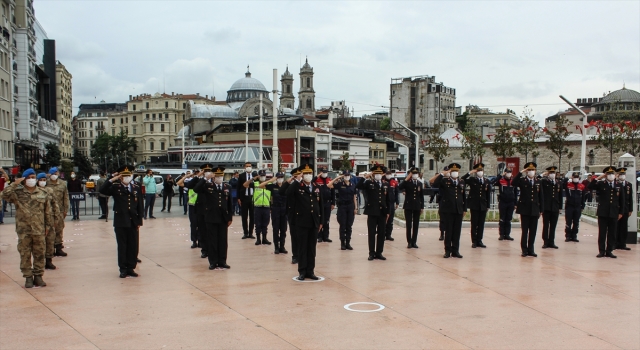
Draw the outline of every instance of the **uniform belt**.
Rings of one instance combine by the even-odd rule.
[[[354,202],[350,200],[347,200],[343,201],[338,201],[338,204],[341,205],[350,204],[354,204]]]
[[[255,205],[254,203],[254,207],[263,208],[269,208],[272,206],[268,205],[267,206]]]

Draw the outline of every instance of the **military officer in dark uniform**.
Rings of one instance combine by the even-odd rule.
[[[563,185],[560,179],[556,179],[556,175],[557,167],[553,166],[547,168],[541,180],[545,203],[544,202],[543,223],[543,229],[542,233],[543,243],[542,249],[551,248],[558,249],[558,247],[555,243],[555,233],[560,210],[562,207],[562,189]]]
[[[254,188],[247,188],[239,186],[237,192],[238,203],[241,208],[241,218],[244,236],[243,234],[242,239],[257,238],[253,236],[254,227],[254,215],[253,196]],[[253,178],[252,171],[252,163],[246,161],[245,166],[245,171],[240,174],[238,178],[238,183],[243,184]]]
[[[587,192],[590,192],[583,183],[580,182],[580,172],[574,172],[570,181],[569,181],[564,185],[565,197],[566,198],[565,203],[565,242],[580,242],[577,238],[581,213],[585,207],[587,196]]]
[[[422,182],[418,180],[419,172],[418,168],[412,168],[408,173],[404,181],[397,188],[405,193],[403,207],[406,223],[406,230],[407,248],[418,248],[417,244],[417,240],[419,228],[419,223],[420,217],[424,209],[424,186]]]
[[[319,243],[322,242],[333,242],[329,237],[329,225],[331,213],[335,206],[335,190],[328,187],[327,185],[331,180],[328,176],[328,170],[325,168],[323,168],[320,174],[314,181],[319,188],[322,193],[324,200],[323,206],[324,216],[324,220],[323,224],[322,231],[318,233],[317,239]]]
[[[387,194],[388,190],[388,185],[382,182],[382,175],[386,172],[386,168],[380,165],[374,165],[371,169],[371,173],[366,174],[359,182],[357,187],[364,192],[366,200],[364,214],[368,216],[367,220],[368,232],[369,262],[375,259],[386,260],[382,253],[384,249],[384,245],[386,232],[386,222],[388,215],[388,206],[390,205]]]
[[[301,168],[302,177],[302,181],[298,182],[297,180],[291,183],[286,190],[287,196],[292,195],[294,202],[294,210],[293,221],[297,231],[298,239],[298,268],[299,276],[296,278],[301,281],[307,278],[318,281],[318,277],[314,274],[315,264],[316,248],[317,242],[316,238],[322,227],[324,220],[324,210],[322,193],[319,188],[313,181],[313,169],[308,163]]]
[[[598,201],[597,216],[599,233],[598,238],[599,253],[598,258],[604,257],[617,258],[612,252],[615,248],[617,244],[616,239],[618,221],[626,210],[626,200],[623,187],[620,183],[615,181],[615,175],[616,167],[610,166],[603,170],[603,174],[597,178],[592,180],[588,186],[588,190],[595,190],[597,195]]]
[[[462,178],[469,187],[469,194],[466,200],[467,209],[471,211],[471,232],[472,248],[481,247],[486,248],[482,241],[486,217],[490,204],[490,200],[492,189],[491,183],[483,177],[484,171],[484,163],[477,163],[469,173],[465,174]],[[470,177],[471,173],[476,176]]]
[[[329,188],[335,189],[336,193],[338,209],[337,214],[337,218],[339,225],[339,231],[341,243],[341,250],[354,250],[350,244],[352,232],[352,228],[357,210],[357,201],[356,197],[357,193],[356,185],[356,179],[352,177],[350,171],[344,170],[341,175],[327,184]]]
[[[618,180],[623,190],[626,202],[625,206],[626,210],[622,214],[622,216],[617,225],[617,242],[616,249],[623,250],[632,250],[626,246],[627,237],[629,232],[628,229],[628,221],[631,216],[633,211],[634,199],[633,189],[632,184],[628,181],[626,181],[626,168],[617,168],[618,176]]]
[[[100,189],[101,194],[113,197],[114,201],[113,207],[114,213],[114,217],[113,224],[117,242],[118,258],[118,264],[120,272],[120,278],[133,277],[138,277],[138,275],[134,270],[137,264],[137,258],[139,246],[139,227],[143,225],[143,217],[144,207],[142,191],[140,186],[132,181],[132,172],[133,166],[127,165],[120,168],[110,180],[106,181]]]
[[[520,220],[522,232],[521,239],[521,243],[522,257],[530,256],[537,257],[534,248],[535,239],[540,215],[544,212],[544,195],[542,190],[540,181],[536,176],[536,163],[530,162],[525,165],[523,170],[514,176],[514,184],[519,190],[520,194],[515,212],[520,215]],[[522,177],[523,173],[527,173],[526,177]]]
[[[201,168],[204,172],[203,178],[200,178],[193,189],[198,195],[198,199],[202,198],[202,202],[198,210],[202,215],[204,222],[204,230],[200,230],[201,235],[206,236],[207,252],[210,271],[216,268],[227,269],[231,267],[227,265],[228,233],[228,228],[232,222],[231,186],[223,183],[224,173],[224,167],[216,167],[214,171],[212,164],[205,164]]]
[[[459,252],[460,238],[463,218],[466,212],[465,182],[459,178],[460,163],[453,163],[447,166],[450,169],[431,178],[430,181],[434,187],[439,189],[440,200],[439,204],[440,208],[439,210],[445,233],[444,245],[445,251],[444,258],[454,257],[459,258],[463,257]]]
[[[395,212],[399,205],[399,186],[398,182],[394,177],[392,171],[388,169],[385,175],[382,180],[388,184],[388,193],[389,201],[391,204],[388,209],[389,216],[387,220],[386,227],[386,233],[385,240],[394,241],[394,239],[392,236],[393,230],[393,226],[395,216]]]
[[[278,172],[275,177],[273,177],[269,180],[260,184],[258,188],[264,188],[271,192],[271,219],[272,225],[274,249],[274,254],[287,254],[288,252],[285,248],[286,235],[287,229],[287,202],[286,194],[280,191],[284,185],[284,173]]]
[[[291,176],[283,185],[279,190],[279,194],[286,197],[287,209],[287,218],[289,225],[289,229],[291,240],[291,245],[292,257],[291,264],[298,264],[298,252],[299,248],[298,241],[298,233],[295,225],[294,216],[296,211],[295,200],[295,192],[288,193],[286,192],[292,183],[298,183],[303,180],[300,168],[295,168],[290,171]]]
[[[494,185],[498,185],[499,216],[499,240],[506,240],[513,241],[514,239],[510,236],[511,230],[511,222],[513,218],[513,214],[517,201],[518,193],[516,187],[514,186],[511,169],[507,169],[504,173],[496,178]]]

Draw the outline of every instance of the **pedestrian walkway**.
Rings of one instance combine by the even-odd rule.
[[[597,259],[597,228],[583,223],[578,243],[557,242],[560,250],[543,250],[539,232],[536,247],[538,258],[521,258],[519,242],[498,241],[497,229],[485,230],[486,249],[472,249],[468,229],[463,229],[460,249],[463,259],[445,259],[437,228],[422,228],[417,243],[421,249],[407,249],[404,228],[394,230],[395,241],[385,243],[386,261],[367,261],[366,216],[356,216],[351,251],[340,251],[337,224],[332,216],[330,237],[335,242],[318,244],[316,275],[326,278],[321,282],[295,282],[296,266],[290,264],[291,254],[274,256],[272,246],[255,246],[251,240],[243,240],[238,215],[229,231],[229,270],[209,271],[206,259],[201,259],[199,249],[190,249],[188,219],[183,215],[159,213],[158,219],[145,221],[140,233],[139,278],[119,279],[112,223],[89,219],[66,223],[65,244],[69,257],[53,259],[59,270],[45,272],[47,287],[25,290],[21,273],[13,223],[0,226],[0,349],[190,349],[219,348],[252,349],[276,348],[281,349],[411,349],[415,348],[456,349],[640,349],[640,248],[632,244],[632,251],[615,251],[619,259]],[[350,312],[344,306],[356,302],[378,303],[385,308],[376,312]],[[380,309],[379,305],[361,304],[350,308],[362,311]]]

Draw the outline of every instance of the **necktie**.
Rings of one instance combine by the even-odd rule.
[[[417,182],[418,181],[414,180],[414,186],[417,186]]]
[[[454,185],[457,186],[457,180],[454,180]]]
[[[481,177],[480,181],[481,185],[483,184],[483,180]]]
[[[221,186],[219,185],[217,186],[219,191],[221,191]]]

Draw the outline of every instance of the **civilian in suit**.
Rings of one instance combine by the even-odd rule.
[[[238,202],[241,208],[241,213],[243,232],[244,234],[242,239],[255,238],[253,234],[254,228],[254,218],[253,195],[253,188],[245,188],[239,185],[237,194]],[[245,172],[241,173],[238,178],[239,184],[243,184],[253,178],[252,173],[252,164],[249,162],[245,162]]]

